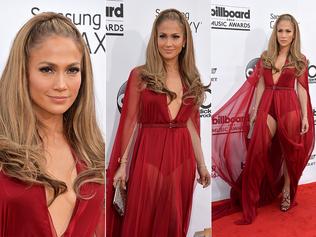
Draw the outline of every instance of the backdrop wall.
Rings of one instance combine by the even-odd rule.
[[[136,66],[144,64],[146,47],[151,31],[152,23],[161,10],[168,8],[176,8],[185,14],[190,24],[193,35],[197,65],[201,74],[204,83],[208,85],[210,78],[209,70],[210,68],[210,38],[209,15],[208,10],[210,6],[208,1],[200,1],[194,2],[187,0],[177,0],[169,1],[167,0],[155,1],[133,0],[135,1],[120,0],[112,1],[106,1],[107,8],[106,12],[107,20],[106,26],[107,42],[107,58],[106,71],[107,97],[106,103],[107,115],[106,133],[107,143],[107,152],[108,158],[111,151],[113,141],[117,128],[120,114],[119,109],[122,105],[122,99],[124,95],[124,86],[122,86],[127,80],[130,70]],[[188,236],[192,237],[194,233],[210,226],[210,188],[203,190],[200,185],[196,185],[194,194],[193,207],[190,228]],[[210,109],[210,93],[208,93],[208,97],[204,104],[204,109],[201,108],[201,137],[204,154],[209,168],[210,168]]]
[[[211,0],[211,56],[212,74],[211,78],[212,82],[212,111],[216,111],[233,95],[246,79],[246,75],[252,72],[254,65],[253,59],[259,58],[261,54],[267,47],[268,42],[274,23],[278,16],[284,13],[289,13],[293,15],[299,23],[301,34],[301,39],[302,51],[310,61],[309,72],[310,91],[315,119],[316,99],[316,57],[315,52],[316,48],[315,41],[316,30],[315,27],[311,27],[311,23],[316,21],[316,16],[313,11],[316,5],[313,1],[309,0],[300,1],[296,0],[283,1],[277,0],[256,1],[246,0]],[[218,177],[216,173],[212,173],[213,178],[212,187],[212,201],[229,198],[229,189],[225,182]],[[315,149],[306,168],[300,181],[301,184],[316,181],[315,162]],[[230,12],[230,16],[225,16],[226,12]]]

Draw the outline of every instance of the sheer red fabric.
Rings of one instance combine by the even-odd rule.
[[[46,201],[45,187],[41,185],[29,185],[17,179],[9,177],[0,171],[0,237],[31,237],[36,236],[57,237],[56,232],[52,223]],[[67,228],[62,237],[93,237],[91,236],[101,237],[105,237],[104,218],[104,185],[93,183],[87,183],[82,186],[80,191],[83,196],[94,196],[90,199],[86,200],[77,198],[76,204],[70,221]],[[84,165],[77,161],[77,172],[79,173],[84,169]]]
[[[185,100],[174,120],[171,119],[169,114],[166,94],[156,93],[146,88],[140,81],[140,69],[134,69],[129,76],[121,115],[107,171],[106,207],[107,219],[106,232],[108,237],[146,237],[163,236],[182,237],[186,236],[189,223],[194,185],[196,166],[194,152],[190,133],[187,127],[188,121],[192,121],[199,135],[199,115],[198,110],[191,99]],[[130,166],[129,173],[126,212],[123,218],[118,215],[112,205],[114,188],[113,187],[113,177],[119,165],[118,160],[124,153],[131,139],[135,140],[132,147],[129,151]]]
[[[279,195],[283,186],[283,173],[282,164],[285,163],[288,169],[291,184],[290,189],[292,206],[295,202],[295,198],[298,182],[313,150],[315,137],[314,122],[309,93],[307,68],[301,76],[297,78],[295,68],[285,67],[281,73],[278,82],[274,85],[271,69],[264,68],[261,59],[257,62],[254,72],[229,101],[212,116],[212,159],[214,171],[231,186],[231,200],[221,205],[213,206],[213,220],[242,208],[243,217],[239,224],[249,224],[254,220],[258,206],[269,203]],[[252,106],[255,89],[258,82],[262,76],[264,80],[265,88],[259,106],[252,136],[250,140],[246,139],[249,129],[249,110]],[[308,133],[300,135],[301,125],[301,108],[295,88],[297,82],[307,91],[307,111],[309,126]],[[274,116],[277,121],[277,130],[275,135],[272,139],[267,123],[267,116],[274,107]]]

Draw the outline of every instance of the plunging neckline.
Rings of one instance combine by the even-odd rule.
[[[168,95],[166,93],[165,96],[165,102],[166,104],[168,117],[170,122],[172,122],[176,120],[177,119],[180,112],[182,108],[183,104],[183,99],[182,99],[184,94],[186,90],[186,88],[183,83],[182,78],[181,81],[181,88],[182,86],[181,95],[182,93],[181,103],[177,113],[176,114],[174,118],[172,118],[171,111],[169,107],[168,99]],[[174,91],[171,91],[168,87],[168,91],[169,90],[174,93],[178,96]]]
[[[177,119],[180,112],[182,108],[183,102],[182,98],[181,100],[181,103],[179,108],[174,118],[172,118],[171,110],[170,109],[168,103],[168,96],[169,95],[165,94],[165,101],[167,109],[168,117],[170,121],[171,122],[175,121]],[[182,94],[183,96],[183,92],[184,92],[182,89]]]
[[[288,61],[288,57],[287,57],[279,72],[280,73],[278,77],[277,78],[276,82],[274,81],[273,74],[273,69],[271,69],[271,76],[273,85],[276,86],[278,83],[282,75],[286,65],[287,65]]]
[[[172,118],[171,109],[170,111],[168,100],[168,96],[169,95],[165,94],[165,101],[167,109],[168,117],[170,122],[172,122],[176,120],[182,108],[183,103],[183,99],[181,97],[181,103],[179,108],[174,118]],[[185,93],[185,88],[183,84],[182,79],[181,82],[182,91],[181,92],[183,98],[183,94]],[[174,91],[172,91],[168,88],[170,91],[174,93],[178,96]]]
[[[53,222],[53,220],[48,208],[47,203],[46,205],[47,209],[47,213],[49,221],[51,233],[53,234],[53,237],[62,237],[66,234],[69,229],[72,222],[73,218],[74,217],[76,213],[78,208],[79,202],[78,198],[76,198],[75,205],[72,211],[72,213],[66,228],[64,232],[59,236],[58,235],[55,226]],[[46,198],[45,190],[44,191],[45,196]],[[46,199],[44,200],[48,201]]]
[[[70,226],[77,211],[79,204],[79,200],[77,196],[76,197],[75,204],[73,208],[71,216],[67,225],[63,233],[59,236],[58,235],[54,224],[53,219],[50,213],[48,205],[47,206],[48,200],[47,198],[45,186],[42,186],[43,196],[44,194],[45,208],[47,213],[47,217],[50,225],[50,229],[52,234],[52,237],[62,237],[66,234],[69,229]],[[77,161],[77,159],[73,150],[70,148],[71,149],[71,153],[74,161],[75,162],[76,176],[77,177],[80,171],[79,165]]]

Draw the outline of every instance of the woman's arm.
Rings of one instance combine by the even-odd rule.
[[[131,135],[127,146],[124,153],[123,153],[122,157],[119,158],[119,160],[120,166],[121,166],[127,163],[128,161],[128,155],[133,141],[135,132],[136,130],[137,124],[135,122],[131,122],[129,123],[131,127],[132,129],[133,127],[133,131]]]
[[[141,70],[137,68],[132,70],[127,83],[119,126],[111,155],[111,159],[118,164],[113,180],[113,185],[116,186],[117,182],[120,181],[122,186],[125,188],[127,169],[126,171],[129,155],[134,139],[135,132],[138,125],[139,112],[140,94],[142,88],[142,84],[139,75],[139,70]]]
[[[263,92],[265,88],[264,78],[261,76],[257,84],[256,89],[254,95],[254,100],[253,107],[251,109],[250,124],[253,124],[256,118],[257,112],[262,96]]]
[[[130,153],[131,146],[133,143],[135,137],[135,133],[137,125],[137,124],[132,125],[131,123],[131,127],[135,127],[133,129],[132,135],[131,133],[130,139],[123,155],[120,157],[118,162],[120,163],[119,167],[115,174],[113,181],[113,186],[115,187],[118,181],[121,181],[121,184],[124,189],[126,189],[127,173],[127,165],[129,161],[128,162],[128,157]]]
[[[210,175],[208,171],[205,163],[203,154],[201,144],[200,138],[193,123],[191,119],[189,119],[187,123],[187,127],[189,131],[191,138],[192,143],[196,161],[197,167],[200,177],[198,180],[199,183],[203,185],[203,188],[207,187],[210,183]]]
[[[298,98],[300,103],[301,111],[302,120],[301,133],[302,134],[306,133],[308,131],[309,127],[307,116],[307,93],[305,88],[298,82],[297,85],[297,90]]]
[[[264,78],[261,76],[259,80],[255,91],[254,98],[254,104],[253,109],[257,111],[260,103],[263,92],[265,88]]]
[[[298,82],[297,89],[298,97],[300,102],[302,115],[302,118],[307,118],[307,93],[304,87],[299,83]]]
[[[198,167],[201,166],[205,166],[204,156],[203,155],[200,138],[195,128],[191,119],[189,119],[187,123],[187,127],[189,131],[191,138],[194,151],[196,162]]]

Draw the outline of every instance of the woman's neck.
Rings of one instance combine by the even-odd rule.
[[[52,116],[44,118],[45,117],[39,117],[38,115],[38,120],[39,120],[41,124],[40,131],[39,131],[42,138],[45,140],[47,139],[49,141],[59,139],[64,136],[63,120],[63,116],[61,115],[57,115],[59,116]]]
[[[171,60],[173,61],[169,60],[171,61],[166,61],[164,62],[166,71],[168,72],[166,73],[170,73],[179,72],[179,65],[178,60]]]
[[[286,56],[286,58],[289,52],[290,47],[288,46],[286,47],[280,47],[279,54],[277,55],[282,56]]]

